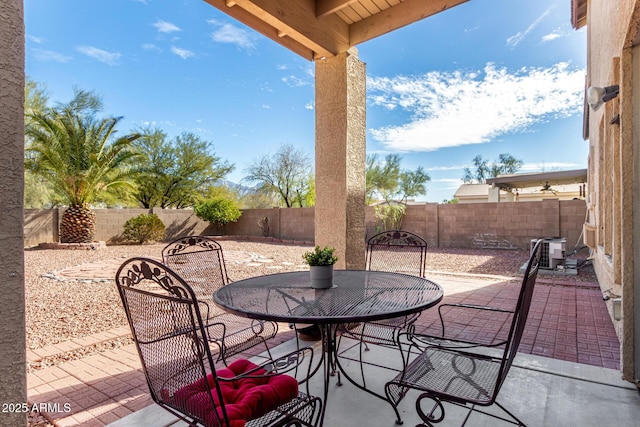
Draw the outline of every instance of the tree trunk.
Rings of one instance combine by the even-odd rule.
[[[60,226],[60,239],[61,243],[88,243],[92,242],[95,234],[95,213],[85,206],[75,205],[77,206],[71,206],[64,211]]]

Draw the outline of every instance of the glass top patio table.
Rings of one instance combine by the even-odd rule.
[[[440,302],[443,296],[443,290],[439,285],[427,279],[399,273],[372,271],[348,270],[334,270],[334,287],[327,289],[311,289],[310,275],[308,271],[281,273],[251,278],[231,283],[218,290],[214,296],[215,302],[227,311],[249,318],[274,321],[325,324],[371,321],[396,317],[422,311]]]

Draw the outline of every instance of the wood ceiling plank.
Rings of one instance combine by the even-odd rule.
[[[360,0],[359,2],[369,13],[371,15],[378,13],[383,9],[378,6],[375,1],[371,0]]]
[[[349,6],[349,7],[343,9],[339,12],[347,16],[348,21],[345,22],[347,22],[354,23],[362,20],[362,18],[353,8]]]
[[[350,16],[346,14],[344,9],[343,9],[337,12],[336,11],[336,15],[347,24],[349,25],[353,23],[354,22],[350,17]]]
[[[337,12],[343,8],[359,0],[316,0],[316,15],[318,18],[326,16]]]
[[[434,0],[428,2],[424,0],[405,0],[405,1],[381,12],[358,22],[354,22],[350,27],[350,44],[354,46],[361,43],[423,19],[468,1],[469,0]]]
[[[357,13],[360,18],[360,19],[356,20],[359,21],[369,17],[373,15],[363,6],[361,2],[353,3],[353,4],[349,6]]]

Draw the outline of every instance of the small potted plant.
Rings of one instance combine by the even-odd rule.
[[[310,267],[311,287],[320,289],[333,287],[333,271],[335,262],[337,262],[338,257],[334,255],[335,248],[324,247],[322,250],[319,246],[315,246],[315,250],[303,253],[303,258]]]

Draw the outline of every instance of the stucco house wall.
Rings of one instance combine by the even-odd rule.
[[[587,87],[594,86],[603,87],[616,84],[620,86],[620,93],[618,97],[604,104],[597,112],[589,108],[584,111],[588,120],[589,158],[588,176],[589,182],[586,223],[595,230],[595,239],[591,242],[594,266],[602,289],[621,297],[622,315],[618,321],[613,314],[613,298],[607,302],[612,319],[621,342],[621,360],[623,376],[628,380],[640,378],[639,356],[634,358],[634,352],[640,352],[639,335],[634,326],[634,312],[638,313],[634,300],[634,293],[639,294],[634,287],[635,277],[638,273],[638,267],[634,265],[634,255],[638,249],[638,227],[633,225],[640,219],[638,203],[632,195],[638,191],[638,138],[633,134],[640,124],[637,112],[640,107],[640,102],[632,89],[640,71],[637,45],[640,41],[637,34],[640,23],[640,2],[636,0],[589,0],[587,12]],[[612,123],[612,118],[619,114],[619,123]]]
[[[2,211],[0,218],[0,245],[2,252],[0,259],[0,270],[2,274],[2,301],[0,308],[0,401],[4,403],[27,403],[24,261],[23,244],[23,227],[24,223],[23,204],[24,172],[23,168],[24,156],[24,85],[25,81],[24,66],[24,6],[21,0],[3,0],[0,4],[0,143],[2,148],[0,152],[0,204]],[[0,424],[8,426],[17,426],[26,425],[26,413],[2,411]]]

